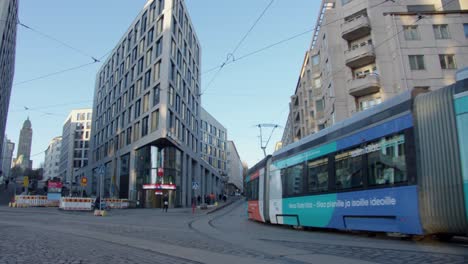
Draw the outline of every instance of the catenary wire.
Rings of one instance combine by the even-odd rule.
[[[217,77],[224,67],[226,65],[231,61],[235,61],[235,54],[239,48],[248,36],[253,30],[258,23],[267,11],[271,6],[275,0],[271,0],[258,17],[253,24],[249,29],[244,35],[233,50],[233,51],[227,54],[226,58],[222,64],[218,67],[217,68],[218,70],[205,87],[205,88],[202,92],[201,90],[200,96],[206,92]]]
[[[90,58],[95,62],[99,62],[99,59],[96,59],[96,57],[89,54],[83,51],[82,50],[72,46],[63,41],[56,38],[50,35],[40,31],[34,28],[23,23],[18,19],[17,24],[23,27],[24,28],[36,33],[37,34],[43,37],[56,42],[78,53],[82,55]]]
[[[210,68],[202,73],[202,75],[213,71],[221,68],[225,66],[236,62],[240,60],[251,56],[269,49],[274,47],[302,36],[315,30],[315,26],[314,28],[310,29],[304,31],[283,39],[274,43],[267,45],[264,47],[259,49],[243,55],[237,58],[234,58],[230,61],[228,61],[220,65]],[[340,17],[340,18],[330,21],[320,26],[324,27],[331,24],[342,21],[345,17]],[[375,4],[369,8],[373,8],[381,5],[385,3],[390,1],[393,2],[392,0],[385,0],[379,4]]]

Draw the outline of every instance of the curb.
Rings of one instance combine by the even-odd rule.
[[[216,208],[212,210],[207,212],[206,214],[210,214],[222,209],[232,204],[237,201],[241,200],[239,199],[235,199],[237,200],[231,200]]]

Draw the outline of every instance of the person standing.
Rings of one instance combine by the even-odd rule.
[[[168,196],[166,193],[163,198],[163,211],[167,212],[168,208],[169,200],[168,201]]]

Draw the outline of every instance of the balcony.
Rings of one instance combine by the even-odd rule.
[[[355,40],[370,34],[371,29],[370,22],[367,16],[360,16],[348,21],[347,21],[343,24],[342,25],[342,38],[348,41],[350,41]]]
[[[369,44],[367,44],[345,52],[345,62],[348,67],[355,68],[361,67],[369,64],[375,61],[375,54],[373,45]]]
[[[349,83],[349,94],[356,97],[374,93],[378,92],[380,88],[380,84],[378,75],[376,74],[370,74],[366,75],[361,78],[357,78],[353,80]]]

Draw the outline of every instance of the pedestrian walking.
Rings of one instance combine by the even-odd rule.
[[[201,202],[201,196],[199,195],[198,194],[197,199],[198,204],[202,203]]]
[[[169,202],[168,197],[166,193],[163,198],[163,211],[167,212],[168,208],[168,206]]]

